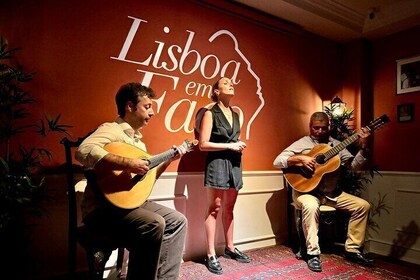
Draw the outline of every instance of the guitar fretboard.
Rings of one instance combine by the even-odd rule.
[[[171,149],[167,151],[160,154],[156,155],[149,159],[150,165],[149,163],[149,168],[151,169],[168,160],[171,158],[172,158],[177,155],[177,150]]]
[[[339,144],[332,148],[324,154],[325,156],[325,161],[329,160],[330,159],[336,155],[341,151],[346,148],[346,147],[360,138],[360,136],[356,133],[354,134],[343,141]]]

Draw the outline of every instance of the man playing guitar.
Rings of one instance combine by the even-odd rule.
[[[320,249],[318,240],[319,218],[319,207],[322,203],[347,212],[351,215],[349,220],[347,238],[345,244],[345,258],[353,262],[368,266],[372,266],[373,262],[364,255],[361,250],[364,243],[366,229],[370,205],[367,201],[344,192],[337,193],[336,189],[335,180],[330,180],[337,177],[337,172],[325,175],[314,188],[307,192],[293,189],[293,199],[297,207],[302,210],[302,225],[307,247],[307,264],[310,270],[319,272],[322,271],[320,256]],[[329,120],[328,115],[323,112],[316,112],[311,116],[309,125],[310,131],[310,136],[305,136],[293,143],[279,154],[273,163],[275,167],[283,169],[286,175],[288,169],[298,168],[304,171],[303,180],[314,178],[317,176],[317,169],[321,169],[325,164],[310,153],[313,148],[321,144],[328,144],[328,148],[336,146],[341,143],[330,136]],[[359,142],[361,148],[359,152],[354,156],[346,149],[341,150],[336,157],[337,162],[337,166],[347,164],[354,170],[358,170],[366,161],[365,154],[366,143],[370,131],[364,128],[358,132]]]
[[[186,217],[177,211],[151,201],[144,202],[139,200],[139,204],[134,207],[121,208],[109,201],[101,190],[98,183],[101,178],[101,170],[120,170],[122,175],[127,174],[133,174],[137,176],[145,176],[151,172],[153,176],[152,181],[160,175],[173,160],[177,159],[187,151],[181,147],[175,148],[176,156],[170,158],[157,165],[153,174],[151,160],[140,158],[133,158],[111,153],[105,147],[114,143],[124,143],[145,151],[145,145],[141,140],[140,129],[146,125],[154,114],[152,107],[152,99],[155,95],[153,90],[138,83],[129,83],[121,86],[116,95],[116,100],[119,117],[113,122],[105,123],[99,126],[97,130],[85,139],[79,147],[76,156],[77,160],[94,172],[93,178],[89,178],[82,205],[83,222],[88,227],[99,232],[115,232],[115,235],[130,252],[127,279],[177,279],[179,271],[187,228]],[[119,184],[114,184],[106,189],[108,193],[113,192],[109,188],[120,189]]]

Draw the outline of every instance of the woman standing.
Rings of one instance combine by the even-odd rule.
[[[222,77],[214,84],[211,98],[216,104],[204,113],[200,126],[199,143],[200,150],[208,152],[205,169],[205,186],[207,189],[207,209],[205,223],[205,227],[207,238],[207,252],[206,267],[213,273],[218,274],[222,274],[223,270],[216,256],[215,247],[216,220],[221,208],[223,208],[223,213],[222,217],[226,244],[224,256],[242,262],[246,263],[250,262],[249,257],[234,247],[233,240],[233,233],[234,221],[233,212],[238,192],[243,186],[241,160],[242,150],[246,147],[245,143],[239,140],[240,130],[239,116],[232,109],[229,105],[231,99],[234,95],[234,89],[232,81],[226,77]]]

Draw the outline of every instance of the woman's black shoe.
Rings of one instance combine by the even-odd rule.
[[[239,262],[244,263],[248,263],[251,261],[249,257],[245,254],[240,251],[236,248],[235,248],[233,252],[226,248],[225,247],[224,257],[226,258],[233,259]]]
[[[217,274],[219,274],[219,275],[223,273],[223,270],[219,261],[216,256],[211,256],[207,258],[205,262],[206,266],[210,272]]]

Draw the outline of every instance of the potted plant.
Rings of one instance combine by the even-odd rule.
[[[44,214],[43,203],[50,198],[43,182],[42,170],[44,161],[51,158],[50,150],[37,146],[32,140],[29,147],[12,141],[24,133],[26,138],[32,133],[45,137],[53,132],[63,133],[67,134],[66,129],[71,126],[59,124],[60,115],[54,118],[45,116],[35,121],[30,113],[30,106],[37,103],[22,86],[33,79],[34,74],[25,72],[14,56],[19,48],[9,49],[7,40],[0,36],[0,176],[0,246],[2,253],[6,258],[7,271],[13,273],[15,280],[20,277],[16,274],[23,273],[22,266],[25,261],[25,251],[30,241],[30,230],[34,225],[29,221],[34,217],[40,218]],[[13,264],[19,265],[13,272]]]
[[[360,197],[368,185],[371,184],[375,174],[382,176],[376,167],[371,165],[363,171],[354,171],[344,165],[341,171],[340,179],[338,184],[341,189],[346,192]],[[336,108],[343,105],[333,104],[323,107],[330,120],[330,128],[332,137],[340,141],[345,140],[355,132],[352,125],[352,121],[354,121],[354,109],[349,110],[344,105],[338,114]],[[378,197],[372,201],[367,201],[371,204],[371,209],[369,215],[367,237],[371,236],[369,230],[377,232],[379,231],[379,226],[375,221],[375,216],[380,216],[383,211],[389,214],[390,207],[386,205],[386,194],[382,195],[378,192]],[[354,155],[360,150],[358,142],[356,141],[347,146],[347,150]],[[343,222],[342,232],[337,235],[344,242],[347,230],[347,222]],[[341,217],[341,219],[346,219],[346,217]]]

